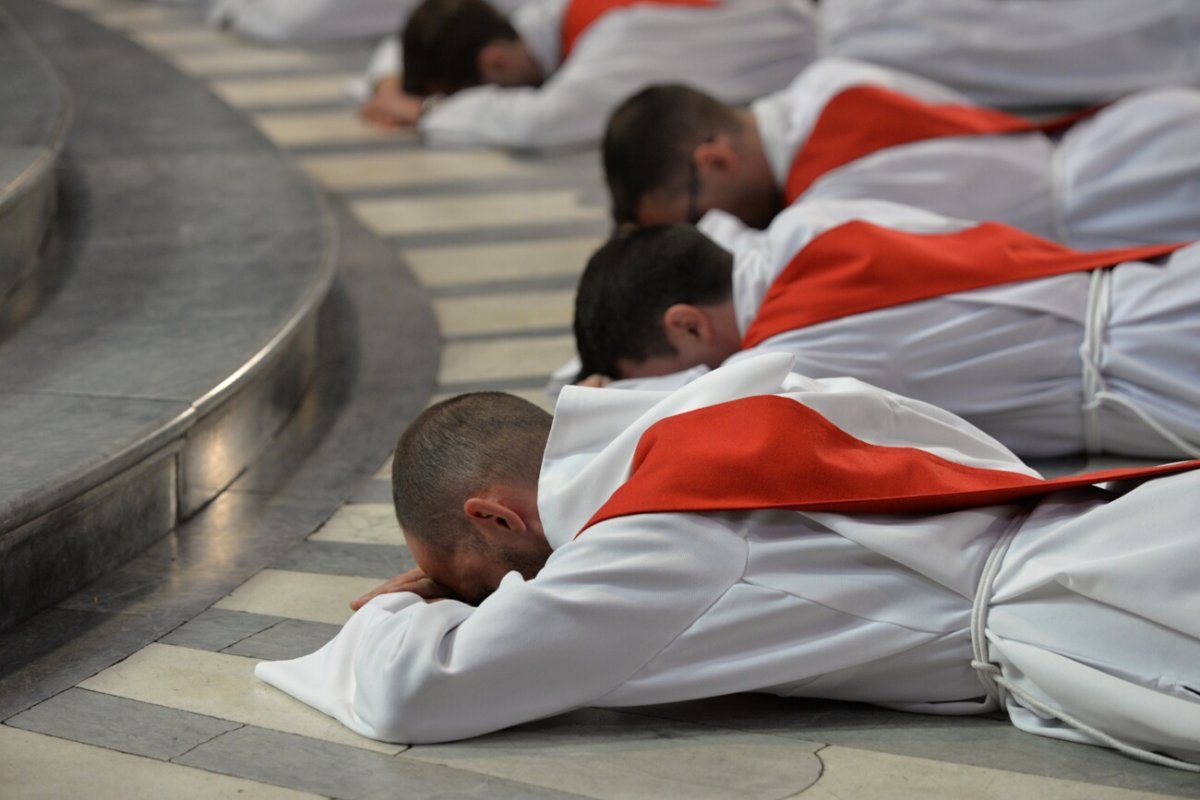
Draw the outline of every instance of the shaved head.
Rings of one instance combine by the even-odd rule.
[[[536,489],[541,463],[552,419],[547,412],[520,398],[499,392],[482,392],[457,396],[429,407],[408,426],[396,446],[392,470],[393,497],[398,520],[408,536],[418,537],[426,548],[448,553],[473,543],[475,537],[461,512],[464,502],[482,489],[501,484]]]

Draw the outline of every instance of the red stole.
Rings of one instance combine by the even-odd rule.
[[[1200,468],[1200,460],[1143,468],[1108,470],[1049,480],[1009,472],[966,466],[915,448],[874,445],[857,439],[806,406],[790,398],[766,395],[735,400],[661,419],[647,429],[636,448],[629,477],[583,527],[580,533],[598,522],[626,515],[671,512],[716,512],[767,509],[848,513],[932,514],[1008,502],[1110,480],[1147,478]]]
[[[576,41],[594,22],[613,10],[641,4],[649,5],[684,6],[712,6],[717,4],[720,0],[570,0],[565,11],[562,28],[562,59],[565,61],[573,49]]]
[[[785,200],[790,205],[815,181],[826,173],[869,154],[890,147],[933,138],[968,135],[1000,134],[1061,129],[1094,112],[1094,108],[1037,123],[1006,113],[980,107],[945,104],[935,105],[895,91],[874,86],[856,86],[840,92],[824,108],[808,138],[794,157],[784,189]]]
[[[775,335],[830,320],[955,293],[1009,283],[1113,266],[1122,262],[1155,259],[1185,245],[1178,243],[1081,252],[1000,223],[986,222],[955,233],[920,234],[898,231],[855,220],[825,231],[797,253],[771,285],[741,344],[745,350]]]

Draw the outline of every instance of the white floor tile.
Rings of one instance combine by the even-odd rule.
[[[581,206],[577,190],[563,189],[457,196],[362,200],[353,204],[353,208],[367,225],[381,235],[398,235],[429,232],[502,228],[514,225],[581,221],[602,219],[604,215],[598,208]]]
[[[204,800],[252,798],[264,800],[299,800],[317,797],[310,794],[60,739],[36,733],[0,726],[0,772],[3,797],[24,800],[61,800],[66,797],[93,800],[131,800],[139,798],[171,798],[175,800]]]
[[[528,401],[548,412],[553,413],[553,405],[547,396],[544,388],[533,388],[535,389],[506,390],[507,393],[519,397]],[[431,400],[431,404],[453,397],[455,393],[442,393],[434,396]]]
[[[357,76],[348,73],[326,75],[214,80],[209,86],[216,94],[228,103],[237,107],[266,108],[304,103],[345,102],[347,113],[353,114],[353,106],[346,94],[346,83]]]
[[[472,335],[566,328],[571,328],[575,290],[510,293],[497,292],[481,296],[447,298],[435,300],[433,306],[442,335],[449,338]]]
[[[278,71],[311,67],[319,63],[315,57],[302,51],[264,48],[239,47],[226,50],[170,52],[164,55],[181,69],[195,76],[210,76],[227,75],[248,71]]]
[[[381,743],[358,736],[334,720],[256,678],[253,673],[257,659],[155,643],[80,684],[83,688],[149,703],[389,754],[400,752],[405,746]]]
[[[108,27],[120,29],[134,29],[144,27],[153,27],[176,22],[180,19],[179,11],[166,6],[143,4],[118,6],[114,4],[96,7],[91,13],[96,21]]]
[[[89,12],[110,4],[110,0],[52,0],[57,5],[69,9],[84,12]]]
[[[820,775],[820,762],[812,753],[819,745],[792,739],[737,732],[592,709],[575,712],[564,718],[456,744],[413,747],[402,756],[519,781],[593,798],[687,798],[691,800],[774,800],[810,786]]]
[[[360,143],[400,137],[413,138],[414,134],[407,132],[386,131],[369,125],[360,119],[352,108],[315,112],[268,112],[252,115],[251,119],[267,137],[280,147],[294,147],[327,144]]]
[[[216,608],[334,624],[344,624],[352,614],[349,605],[350,601],[364,594],[383,582],[376,578],[320,574],[267,569],[259,573],[213,606]]]
[[[343,506],[317,531],[309,536],[309,540],[346,542],[353,543],[399,545],[404,544],[404,539],[396,519],[394,508],[391,503],[351,503]]]
[[[556,336],[501,339],[460,343],[450,342],[444,346],[438,380],[442,385],[505,379],[546,378],[574,354],[574,338],[570,335]]]
[[[825,768],[816,786],[796,796],[796,800],[836,800],[883,797],[893,800],[1011,800],[1015,798],[1053,798],[1057,800],[1151,800],[1168,796],[1059,779],[882,753],[830,745],[817,753]]]
[[[147,48],[158,52],[164,56],[187,49],[219,50],[226,53],[241,49],[233,38],[212,28],[190,27],[168,28],[134,31],[129,37]]]
[[[500,151],[452,151],[420,149],[408,151],[384,153],[362,153],[304,158],[300,162],[310,175],[330,189],[342,191],[383,188],[400,188],[516,176],[530,172],[528,168],[516,164],[508,154]]]
[[[391,474],[392,460],[393,462],[392,456],[389,456],[385,462],[375,474],[374,477],[390,479]]]
[[[601,237],[578,237],[542,241],[431,248],[404,248],[400,254],[425,286],[440,287],[476,283],[501,282],[516,279],[555,277],[580,274],[587,260],[603,241]]]

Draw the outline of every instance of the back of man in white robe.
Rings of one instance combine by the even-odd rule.
[[[258,665],[257,675],[369,737],[414,743],[466,738],[588,704],[615,707],[676,701],[744,691],[871,702],[931,714],[981,713],[997,707],[986,695],[998,673],[1014,723],[1029,731],[1095,743],[1091,729],[1193,760],[1200,758],[1200,706],[1193,689],[1200,680],[1200,628],[1190,611],[1196,598],[1195,472],[1151,481],[1123,495],[1086,486],[1028,501],[926,515],[774,510],[636,513],[587,523],[627,481],[644,435],[657,421],[768,394],[799,404],[864,447],[894,448],[951,466],[1027,481],[1032,473],[994,440],[944,411],[849,380],[814,381],[790,374],[790,359],[777,353],[720,369],[673,393],[567,388],[559,404],[542,463],[535,516],[554,552],[532,580],[510,571],[477,608],[452,600],[428,603],[409,593],[381,595],[362,608],[335,639],[311,657]],[[1056,715],[1082,723],[1084,731],[1049,722]]]
[[[788,88],[756,101],[747,112],[733,111],[728,130],[694,129],[684,141],[658,141],[644,127],[659,125],[664,134],[675,129],[650,102],[682,108],[691,101],[684,92],[675,101],[632,98],[613,115],[606,138],[606,170],[618,218],[647,224],[688,220],[682,196],[689,190],[692,213],[721,208],[760,228],[785,205],[804,200],[882,199],[965,219],[1001,221],[1080,249],[1200,239],[1200,126],[1200,90],[1178,88],[1149,90],[1124,97],[1061,132],[1021,129],[1021,118],[1008,118],[1019,127],[1011,132],[950,135],[906,134],[906,129],[948,107],[999,118],[957,91],[912,74],[844,59],[822,59],[801,73]],[[849,117],[832,119],[833,110],[851,91],[880,89],[916,108],[864,104]],[[646,169],[625,153],[641,147],[645,158],[670,163],[656,186],[646,186]],[[854,144],[864,131],[881,133],[876,144],[859,153]],[[695,175],[690,188],[683,176]],[[797,184],[798,171],[808,176]]]
[[[857,219],[895,230],[934,235],[971,229],[971,223],[889,203],[832,201],[797,204],[783,212],[765,232],[749,229],[728,215],[710,211],[700,229],[734,255],[728,313],[737,326],[709,363],[679,351],[662,357],[662,365],[610,376],[635,379],[620,386],[676,385],[694,377],[700,364],[733,361],[765,351],[784,351],[796,358],[796,370],[812,377],[848,376],[940,406],[969,420],[1024,457],[1054,457],[1083,451],[1166,458],[1200,454],[1200,246],[1190,245],[1155,263],[1125,263],[1111,268],[1008,283],[867,311],[779,332],[741,352],[727,340],[745,337],[777,277],[817,236]],[[605,329],[606,307],[616,296],[597,302],[585,274],[577,303],[577,337],[590,337]],[[605,370],[589,363],[589,344],[580,341],[586,371]],[[914,286],[922,283],[919,271],[911,276]],[[628,307],[610,313],[633,316]],[[673,368],[688,371],[660,378]],[[668,258],[656,250],[656,264]]]

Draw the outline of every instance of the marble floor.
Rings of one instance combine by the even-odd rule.
[[[1073,798],[1095,800],[1200,796],[1200,779],[1093,748],[1028,737],[998,718],[925,718],[861,706],[744,696],[618,711],[586,709],[460,744],[410,747],[367,741],[252,677],[256,660],[288,658],[315,650],[349,617],[349,600],[412,563],[390,509],[386,464],[326,521],[301,515],[292,522],[298,542],[238,588],[165,635],[71,679],[35,703],[6,703],[0,733],[0,796],[17,798],[245,797],[712,798]],[[430,298],[441,332],[441,364],[435,396],[484,387],[510,390],[542,404],[545,376],[571,354],[570,297],[579,270],[608,227],[594,152],[536,160],[496,152],[424,153],[408,134],[382,134],[359,123],[343,90],[353,74],[346,56],[319,49],[260,48],[205,30],[186,9],[120,0],[58,0],[160,54],[247,115],[370,228],[397,249]],[[70,653],[107,644],[72,642]]]

